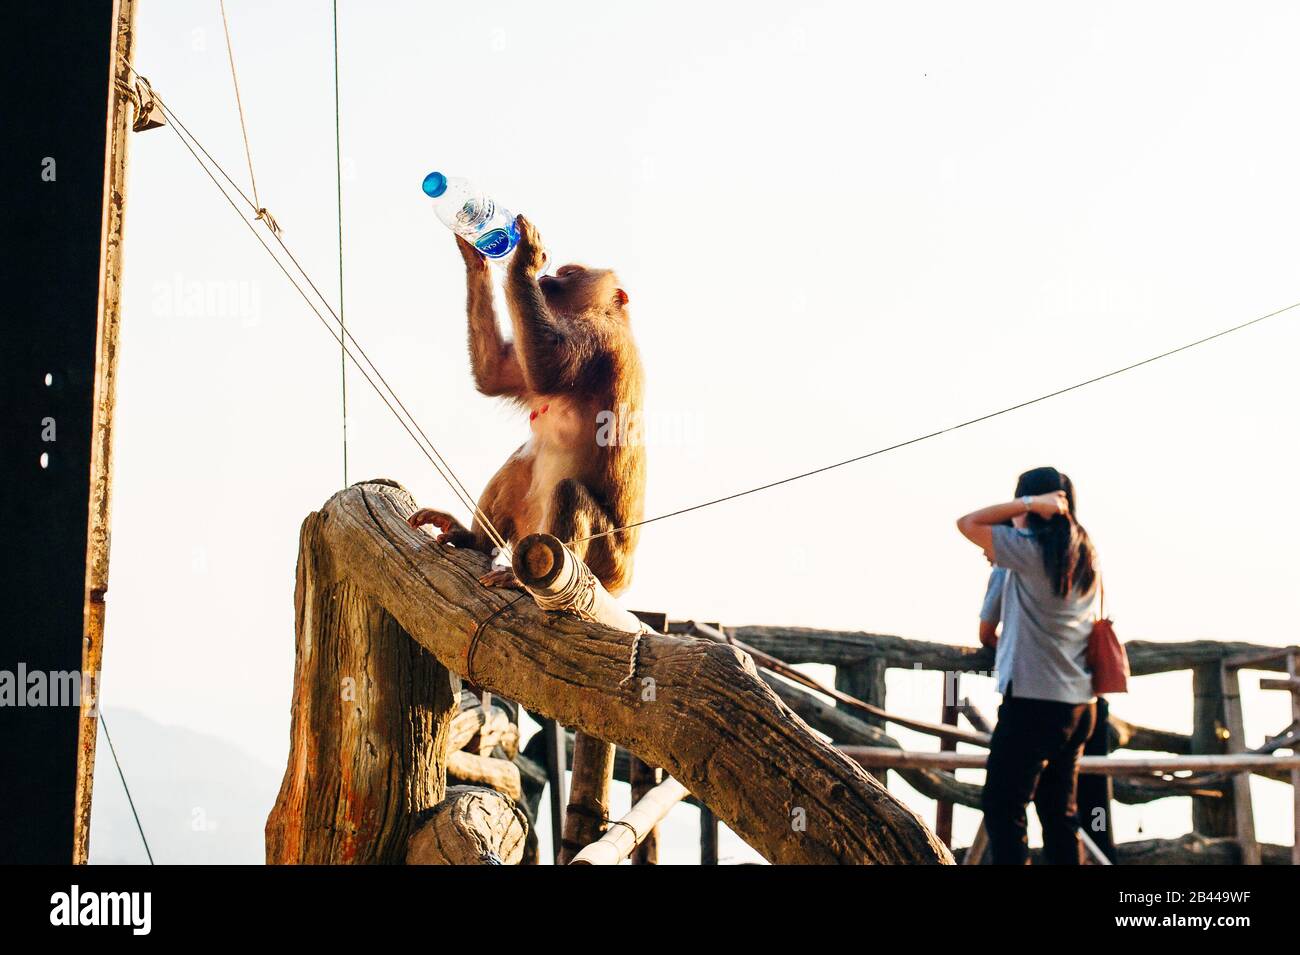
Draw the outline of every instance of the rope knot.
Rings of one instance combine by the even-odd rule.
[[[266,207],[258,207],[255,218],[263,221],[274,235],[279,236],[281,233],[281,228],[278,223]]]

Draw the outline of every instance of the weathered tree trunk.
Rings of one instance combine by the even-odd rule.
[[[450,723],[458,705],[459,681],[437,658],[411,639],[395,619],[353,582],[330,573],[328,546],[322,535],[328,517],[312,513],[302,525],[295,597],[296,641],[290,756],[279,794],[265,826],[268,864],[400,863],[405,859],[412,815],[441,801],[445,788],[444,757]]]
[[[446,798],[429,812],[421,816],[410,839],[406,862],[413,865],[453,865],[518,864],[523,857],[528,825],[524,812],[510,800],[492,789],[468,786],[452,786],[447,789]]]
[[[322,569],[369,595],[445,665],[533,711],[625,748],[679,780],[764,857],[778,863],[949,863],[952,857],[919,818],[849,760],[820,739],[765,686],[747,654],[707,640],[620,632],[564,614],[546,614],[516,593],[483,587],[476,579],[487,566],[487,555],[436,546],[427,532],[410,528],[404,520],[416,506],[406,491],[371,482],[335,494],[315,519]]]

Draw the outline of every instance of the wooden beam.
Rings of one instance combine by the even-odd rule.
[[[633,634],[560,613],[546,613],[527,600],[477,583],[490,562],[487,554],[437,545],[426,529],[412,529],[405,520],[417,507],[408,493],[384,483],[367,482],[337,493],[321,509],[318,524],[331,573],[363,590],[395,617],[417,642],[472,681],[539,714],[623,747],[673,776],[709,806],[736,833],[770,861],[801,863],[950,863],[951,855],[917,816],[795,717],[757,676],[751,660],[735,649],[704,640],[649,633]]]
[[[1300,691],[1300,680],[1294,677],[1276,678],[1277,679],[1261,678],[1259,681],[1259,687],[1263,690],[1277,690],[1291,692]]]
[[[757,664],[787,679],[826,695],[867,716],[873,716],[928,735],[951,738],[974,745],[987,747],[990,739],[984,734],[920,720],[889,712],[834,688],[827,686],[799,671],[786,662],[746,644],[729,633],[725,634],[707,624],[695,624],[695,631],[699,635],[719,643],[725,643],[749,654]]]
[[[447,778],[449,783],[490,788],[517,802],[522,798],[521,770],[512,761],[465,751],[460,751],[449,754],[446,765]]]
[[[1287,647],[1257,648],[1227,656],[1223,661],[1225,668],[1230,670],[1241,669],[1257,669],[1284,670],[1286,661],[1291,654],[1300,651],[1300,647],[1289,646]]]
[[[743,625],[726,627],[727,632],[737,640],[792,664],[820,663],[838,666],[856,664],[871,660],[881,660],[889,667],[946,671],[992,673],[995,653],[989,648],[947,644],[873,632],[828,630],[804,627]],[[1132,640],[1125,644],[1132,674],[1136,676],[1187,669],[1206,663],[1217,665],[1226,658],[1257,653],[1276,660],[1279,648],[1257,644],[1208,640],[1169,642]],[[669,632],[684,632],[690,622],[670,621]]]

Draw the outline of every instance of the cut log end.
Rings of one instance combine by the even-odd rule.
[[[562,543],[555,537],[545,534],[533,534],[523,539],[515,548],[512,564],[516,575],[525,586],[535,589],[545,589],[555,581],[563,567],[565,557]]]
[[[522,859],[528,832],[526,816],[510,799],[491,789],[471,786],[452,786],[447,789],[447,796],[418,822],[410,839],[406,859],[408,865],[479,865],[518,864]]]

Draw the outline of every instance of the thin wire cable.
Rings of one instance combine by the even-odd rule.
[[[827,465],[710,500],[635,522],[582,538],[574,539],[568,543],[572,544],[583,543],[646,525],[736,499],[800,480],[897,450],[959,430],[1062,395],[1136,369],[1249,327],[1292,310],[1300,306],[1300,302],[1296,302],[1251,320],[1204,337],[1123,367],[1010,406],[925,434],[898,443]],[[275,231],[271,230],[273,236],[328,310],[328,303],[291,251]],[[250,207],[257,209],[256,205],[239,187],[197,139],[194,139],[195,144],[220,172]],[[386,381],[364,352],[351,334],[345,330],[346,338],[353,343],[389,391],[393,393],[394,398],[406,413],[410,415]],[[160,96],[155,97],[169,120],[173,115]],[[176,123],[190,138],[194,138],[187,128],[177,119]],[[300,294],[305,294],[281,264],[282,269],[299,290]],[[423,431],[412,416],[411,420],[423,436]],[[199,160],[201,166],[211,175],[205,164]],[[468,492],[461,484],[461,492],[468,496]],[[226,191],[212,178],[224,195]],[[349,352],[349,357],[360,367],[355,358]],[[128,63],[128,67],[139,76],[138,72]],[[482,517],[475,503],[474,511]],[[435,454],[438,454],[436,448],[429,442]],[[338,315],[333,316],[338,322]],[[189,151],[194,154],[192,147]],[[457,477],[456,484],[460,483]],[[424,439],[428,441],[427,434]],[[445,475],[443,480],[448,480]],[[373,388],[374,383],[370,382]]]
[[[583,543],[729,501],[800,480],[929,440],[1030,406],[1114,377],[1242,330],[1300,307],[1300,302],[1296,302],[1245,322],[1097,376],[974,418],[876,450],[761,485],[569,542],[573,544]]]
[[[126,779],[105,719],[101,710],[99,714],[99,721],[103,729],[113,759],[124,790],[150,865],[154,865],[153,856]]]
[[[237,76],[224,0],[219,0],[221,14],[235,94],[252,189],[255,204],[258,209],[262,208],[258,196],[250,146]]]
[[[318,287],[279,234],[279,229],[268,224],[268,230],[334,320],[340,324],[342,335],[334,332],[297,282],[253,228],[253,233],[286,275],[350,359],[388,406],[441,476],[481,522],[489,537],[502,553],[509,553],[509,545],[447,462],[356,338],[344,325]],[[252,228],[224,188],[197,154],[202,153],[256,216],[260,218],[258,206],[155,91],[155,99],[178,137],[243,221]],[[362,367],[355,356],[343,346],[343,339],[349,342],[390,394],[427,445],[427,450]],[[124,63],[138,78],[149,82],[123,57]]]
[[[333,0],[332,7],[333,35],[335,124],[336,158],[336,178],[338,229],[339,316],[340,327],[346,330],[344,319],[344,268],[341,151],[339,60],[338,45],[338,0]],[[342,345],[340,353],[342,425],[343,486],[348,487],[347,380],[347,360]]]
[[[425,434],[398,398],[350,333],[345,338],[337,333],[306,292],[258,232],[252,223],[240,212],[238,207],[208,166],[199,157],[199,153],[196,148],[208,155],[197,140],[191,145],[188,138],[188,131],[182,135],[183,124],[178,122],[171,125],[175,134],[234,210],[239,218],[268,253],[288,279],[326,330],[337,343],[381,399],[438,473],[449,486],[457,497],[477,515],[483,523],[484,529],[494,544],[503,552],[509,551],[508,545],[492,523],[483,513],[456,476],[445,470],[438,462],[444,459],[431,444],[427,449],[416,433]],[[349,340],[384,384],[385,388],[392,394],[392,402],[349,349],[344,342]],[[159,96],[155,99],[169,119],[173,115]],[[410,419],[410,425],[398,411],[393,402],[398,404]],[[292,253],[280,242],[281,246],[293,260]],[[294,263],[301,272],[301,267],[294,258]],[[312,285],[318,297],[321,293]]]
[[[268,230],[325,308],[340,326],[343,337],[353,346],[387,390],[435,455],[447,472],[443,479],[456,484],[463,501],[467,502],[471,511],[483,524],[494,544],[504,552],[510,551],[508,545],[487,516],[479,507],[474,497],[465,486],[408,409],[357,339],[343,324],[340,318],[309,274],[282,238],[279,229],[268,224]],[[166,117],[183,131],[185,135],[193,144],[190,153],[207,169],[194,151],[195,146],[229,184],[254,213],[256,218],[262,218],[260,209],[254,200],[249,198],[239,185],[155,91],[155,100]],[[138,77],[144,79],[128,62],[127,67]],[[214,182],[225,195],[225,190],[214,178]]]

